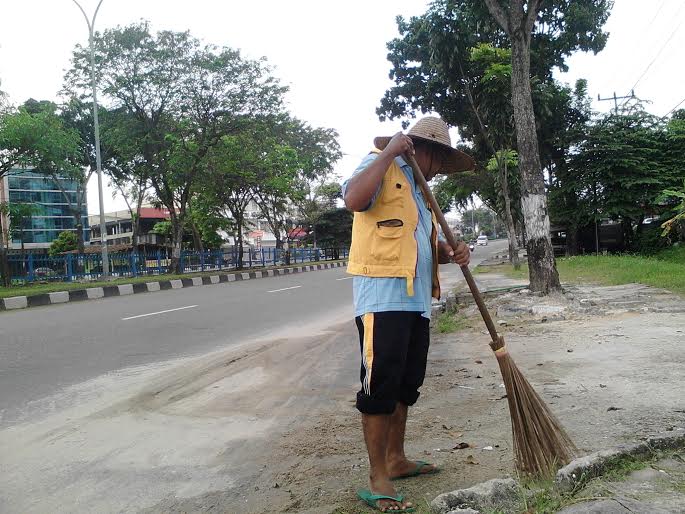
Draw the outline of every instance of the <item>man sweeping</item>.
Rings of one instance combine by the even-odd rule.
[[[343,186],[344,201],[348,209],[354,211],[354,218],[348,272],[355,275],[353,282],[355,313],[361,348],[361,389],[357,394],[356,407],[362,414],[362,426],[370,464],[369,488],[358,492],[359,497],[369,505],[383,512],[413,512],[412,505],[396,492],[391,480],[435,473],[439,468],[426,462],[409,460],[403,451],[408,409],[417,401],[426,370],[432,297],[440,298],[438,264],[454,262],[460,265],[468,264],[470,256],[469,248],[462,242],[454,251],[445,241],[439,241],[436,219],[413,178],[412,171],[403,156],[413,155],[428,181],[438,173],[453,173],[474,168],[474,159],[452,147],[447,125],[437,117],[424,117],[405,134],[399,133],[392,137],[379,137],[374,140],[375,148],[362,162],[353,175]]]

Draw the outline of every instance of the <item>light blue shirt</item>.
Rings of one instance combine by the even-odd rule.
[[[407,296],[407,278],[381,278],[361,276],[355,276],[353,280],[353,293],[355,312],[356,317],[370,312],[403,311],[421,312],[423,316],[429,319],[431,315],[432,271],[432,257],[431,244],[432,220],[431,214],[420,190],[415,183],[411,168],[400,156],[394,160],[401,168],[411,186],[418,210],[419,218],[415,236],[417,242],[418,254],[414,284],[414,296]],[[377,158],[377,154],[372,153],[365,157],[352,176],[362,172]],[[381,191],[379,186],[367,209],[373,205]],[[344,197],[349,179],[343,185],[342,192]]]

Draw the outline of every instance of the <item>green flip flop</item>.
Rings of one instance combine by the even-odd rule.
[[[379,494],[375,494],[365,488],[357,492],[358,497],[368,505],[377,510],[382,511],[378,505],[379,500],[392,500],[401,504],[404,500],[403,496],[398,494],[396,497]],[[387,510],[384,512],[397,513],[401,514],[404,513],[411,513],[416,511],[413,507],[396,510]]]
[[[424,461],[415,461],[416,467],[411,471],[403,474],[399,476],[393,478],[392,480],[404,479],[417,476],[426,475],[430,475],[438,473],[440,471],[438,467],[434,467],[434,468],[428,471],[421,471],[428,466],[432,466],[432,464]]]

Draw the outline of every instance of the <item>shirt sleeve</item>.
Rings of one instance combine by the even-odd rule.
[[[342,194],[344,198],[348,184],[351,178],[366,170],[370,165],[378,156],[377,154],[373,152],[364,157],[364,158],[356,169],[350,177],[343,183],[342,188]],[[369,203],[362,211],[365,211],[371,208],[374,204],[380,193],[381,188],[381,184],[379,184],[378,188],[371,199]]]

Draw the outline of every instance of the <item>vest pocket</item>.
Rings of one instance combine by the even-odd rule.
[[[399,261],[402,237],[404,228],[402,220],[396,219],[390,219],[377,222],[377,226],[371,244],[370,252],[373,259],[377,262],[394,262]]]

